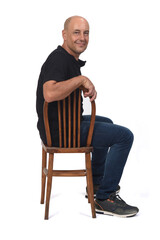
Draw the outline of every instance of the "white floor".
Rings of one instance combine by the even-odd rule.
[[[120,218],[97,214],[97,218],[92,220],[90,205],[85,197],[85,193],[86,181],[84,177],[72,178],[54,178],[53,181],[49,215],[49,220],[44,220],[45,205],[40,205],[40,172],[41,163],[38,159],[34,162],[30,159],[24,161],[19,159],[17,164],[21,165],[21,171],[13,172],[11,163],[8,174],[12,176],[12,181],[7,181],[7,179],[3,178],[5,184],[3,198],[1,194],[2,201],[1,208],[1,219],[2,223],[1,234],[4,236],[3,239],[24,239],[43,239],[52,238],[61,239],[80,239],[89,237],[95,239],[102,237],[114,239],[120,237],[124,239],[139,239],[144,238],[158,240],[160,236],[159,231],[159,217],[158,196],[156,192],[152,194],[150,190],[150,186],[146,184],[142,187],[144,181],[142,178],[139,184],[140,176],[139,172],[135,173],[134,162],[130,159],[132,163],[128,163],[126,166],[121,183],[121,189],[120,196],[129,204],[138,206],[140,210],[139,214],[135,217],[129,218]],[[54,166],[57,167],[63,163],[65,166],[66,156],[63,160],[62,155],[56,157]],[[81,166],[83,169],[82,159],[79,155],[75,155],[78,169]],[[67,167],[75,162],[70,155],[67,159],[69,163]],[[41,158],[41,154],[40,150],[37,157]],[[28,153],[25,158],[29,157]]]

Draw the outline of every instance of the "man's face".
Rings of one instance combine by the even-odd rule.
[[[63,31],[64,45],[65,49],[72,55],[77,59],[82,52],[84,52],[87,47],[89,40],[89,27],[88,23],[85,19],[77,17],[78,18],[73,18],[69,24],[67,29]]]

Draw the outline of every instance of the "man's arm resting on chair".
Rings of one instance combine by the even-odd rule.
[[[96,98],[97,94],[97,93],[93,84],[87,77],[81,75],[76,77],[75,77],[65,81],[59,82],[57,82],[54,80],[47,81],[43,86],[43,92],[44,98],[46,102],[51,102],[61,100],[65,98],[70,95],[73,91],[81,86],[84,94],[84,97],[90,97],[90,101],[92,101]]]

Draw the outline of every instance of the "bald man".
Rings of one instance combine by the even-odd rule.
[[[81,86],[85,89],[83,92],[84,97],[89,97],[91,101],[95,100],[97,95],[94,84],[92,82],[88,77],[81,75],[81,67],[85,66],[85,62],[79,59],[80,54],[86,50],[89,40],[89,24],[85,18],[78,16],[74,16],[67,19],[64,24],[64,29],[62,32],[63,40],[63,45],[54,50],[48,57],[41,69],[37,89],[37,100],[36,105],[38,117],[38,121],[37,126],[42,140],[45,145],[47,143],[45,133],[43,118],[43,106],[44,100],[49,103],[49,118],[51,133],[54,132],[54,138],[51,137],[53,146],[58,146],[59,144],[57,113],[57,101],[65,98],[75,90]],[[136,215],[139,211],[137,207],[130,206],[123,201],[118,194],[120,189],[119,184],[133,141],[133,134],[129,129],[115,124],[109,118],[97,116],[96,117],[93,134],[92,145],[94,149],[92,156],[92,168],[94,191],[96,199],[95,202],[96,212],[114,216],[127,217]],[[81,128],[81,146],[85,146],[85,144],[90,123],[90,116],[82,115]],[[81,108],[83,114],[83,102]]]

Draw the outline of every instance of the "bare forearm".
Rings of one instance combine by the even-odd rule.
[[[65,98],[70,95],[70,93],[74,91],[76,89],[82,85],[84,78],[84,77],[80,75],[80,76],[72,78],[68,80],[60,82],[50,81],[44,84],[43,89],[43,91],[44,97],[47,102],[51,102],[61,100]]]

